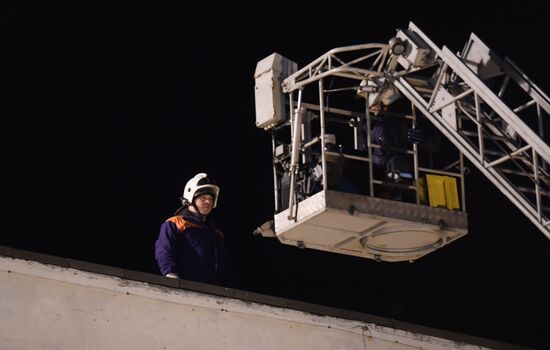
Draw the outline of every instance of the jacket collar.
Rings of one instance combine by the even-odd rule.
[[[187,209],[180,214],[185,218],[183,219],[185,219],[197,224],[201,224],[201,225],[206,223],[208,218],[207,216],[204,216],[198,213],[193,212]]]

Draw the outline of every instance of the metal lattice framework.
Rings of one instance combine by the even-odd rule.
[[[330,76],[334,76],[362,81],[364,79],[384,77],[384,73],[383,69],[388,55],[388,44],[364,44],[332,49],[300,70],[285,79],[282,85],[283,92],[288,93],[302,88],[306,85]]]
[[[256,71],[256,125],[272,133],[275,206],[274,220],[261,226],[257,233],[278,238],[282,243],[386,261],[412,261],[461,237],[467,233],[464,156],[512,202],[546,237],[550,238],[550,173],[547,168],[550,161],[550,148],[543,139],[550,130],[550,99],[509,59],[501,59],[473,33],[461,53],[455,54],[445,46],[438,48],[412,21],[407,29],[401,30],[387,44],[373,43],[332,49],[298,71],[295,63],[275,53],[259,62]],[[424,130],[434,138],[410,137]],[[437,143],[441,134],[449,141],[444,145]],[[388,127],[390,134],[382,136],[380,129]],[[403,128],[407,128],[407,141],[403,141]]]
[[[460,56],[454,54],[446,47],[440,49],[411,22],[407,33],[420,39],[432,53],[433,61],[439,67],[435,75],[411,78],[404,74],[393,75],[393,83],[450,141],[515,205],[550,239],[550,229],[547,214],[550,210],[550,179],[546,165],[550,160],[550,149],[544,140],[544,131],[549,121],[550,105],[548,97],[508,59],[502,60],[487,47],[477,36],[473,35]]]
[[[550,175],[546,167],[550,160],[550,149],[544,140],[544,134],[548,127],[550,108],[550,100],[509,58],[501,59],[473,33],[462,54],[456,55],[446,47],[439,48],[412,22],[407,30],[399,30],[397,36],[413,48],[401,56],[392,54],[388,44],[366,44],[333,49],[284,80],[282,87],[285,93],[300,92],[308,84],[318,80],[322,94],[324,77],[334,76],[364,82],[354,88],[359,92],[363,89],[366,94],[376,95],[391,84],[419,110],[515,205],[550,239],[550,222],[547,215],[550,210]],[[421,50],[424,60],[420,65],[413,62]]]

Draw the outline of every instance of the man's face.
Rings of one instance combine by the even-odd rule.
[[[205,216],[210,214],[213,208],[214,198],[212,195],[208,194],[198,196],[195,200],[195,204],[198,209],[200,213],[200,214]]]

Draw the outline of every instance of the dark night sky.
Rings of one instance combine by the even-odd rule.
[[[467,5],[450,13],[425,4],[419,8],[392,3],[370,7],[344,1],[329,9],[279,4],[281,11],[271,5],[214,9],[213,4],[190,8],[152,6],[114,7],[51,7],[5,10],[2,15],[2,135],[2,195],[1,245],[158,274],[152,251],[160,223],[175,211],[186,180],[202,170],[215,178],[221,188],[216,220],[225,231],[235,265],[237,288],[369,313],[427,326],[540,348],[550,347],[548,281],[550,242],[475,169],[468,177],[469,235],[412,263],[377,263],[370,260],[291,247],[272,239],[253,237],[252,230],[272,216],[273,207],[270,136],[255,126],[253,75],[256,62],[275,51],[303,66],[333,47],[389,40],[397,28],[405,28],[412,20],[437,43],[459,51],[472,31],[502,56],[510,56],[545,92],[550,92],[550,69],[548,65],[547,10],[543,5],[524,1],[521,8],[512,7],[475,10]]]

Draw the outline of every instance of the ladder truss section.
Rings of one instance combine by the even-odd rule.
[[[446,47],[440,49],[411,22],[407,30],[398,32],[398,37],[414,48],[428,50],[424,64],[419,68],[407,63],[412,60],[406,51],[399,59],[400,66],[388,76],[401,93],[409,99],[481,172],[550,239],[550,178],[548,168],[550,160],[550,149],[543,139],[550,126],[550,100],[510,59],[502,60],[473,33],[461,54],[455,54]]]

